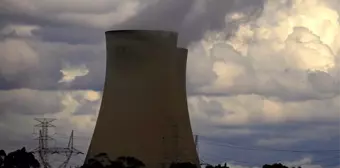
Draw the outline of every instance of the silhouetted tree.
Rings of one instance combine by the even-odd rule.
[[[118,161],[111,161],[111,164],[106,168],[125,168],[123,163]]]
[[[121,163],[127,168],[141,168],[145,167],[145,164],[141,161],[133,157],[123,156],[122,157],[118,157],[116,161],[116,162],[120,162]]]
[[[280,163],[276,163],[271,165],[266,164],[261,167],[263,168],[288,168],[288,167]]]
[[[206,168],[229,168],[226,163],[222,166],[221,164],[215,165],[217,166],[207,165]]]
[[[99,160],[91,159],[90,159],[86,162],[88,163],[86,163],[82,166],[80,167],[83,168],[96,168],[94,167],[99,168],[104,168],[104,167],[101,162],[97,161]]]
[[[104,168],[108,165],[110,165],[111,160],[109,158],[106,153],[100,153],[94,156],[94,157],[89,159],[82,167],[83,168]]]
[[[172,163],[170,166],[170,168],[196,168],[198,167],[194,164],[188,162],[185,162],[181,163]]]
[[[22,149],[12,152],[7,155],[6,155],[5,151],[1,150],[0,153],[0,167],[3,168],[39,168],[40,166],[39,162],[35,159],[34,155],[30,152],[27,152],[25,148],[22,148]]]
[[[110,159],[107,154],[103,153],[102,153],[95,155],[95,156],[87,161],[81,168],[144,168],[145,166],[145,164],[141,161],[133,157],[126,156],[118,157],[116,160],[112,161]]]
[[[214,168],[214,166],[210,165],[208,165],[204,168]]]
[[[4,150],[0,150],[0,168],[3,167],[4,167],[4,161],[6,157],[6,152]]]

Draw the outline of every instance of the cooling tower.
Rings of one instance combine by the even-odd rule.
[[[177,48],[177,34],[173,32],[161,31],[135,30],[123,30],[121,31],[110,31],[106,32],[106,43],[107,53],[106,76],[101,106],[91,142],[86,159],[88,159],[99,153],[107,153],[110,158],[114,159],[121,156],[131,156],[143,161],[148,168],[156,168],[169,167],[171,162],[190,162],[198,165],[199,161],[196,151],[191,128],[187,105],[186,92],[186,71],[187,49]]]

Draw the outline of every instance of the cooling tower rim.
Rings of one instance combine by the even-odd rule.
[[[178,35],[177,33],[172,31],[156,30],[111,30],[105,32],[106,38],[109,39],[116,41],[127,41],[131,40],[136,42],[138,41],[143,43],[146,42],[151,42],[158,46],[164,45],[167,46],[176,46],[177,42]]]
[[[126,30],[110,30],[105,32],[105,34],[117,34],[128,33],[145,34],[162,35],[166,35],[177,36],[178,34],[178,33],[174,31],[158,30],[140,30],[128,29]]]

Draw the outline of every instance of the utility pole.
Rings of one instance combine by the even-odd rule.
[[[38,147],[32,152],[39,155],[39,159],[43,168],[51,168],[51,166],[48,159],[48,156],[54,154],[61,154],[66,156],[66,158],[64,162],[58,167],[61,168],[66,168],[72,155],[80,154],[84,154],[78,150],[74,148],[73,143],[74,135],[72,130],[69,140],[68,145],[66,148],[55,147],[53,148],[49,147],[48,142],[49,140],[53,140],[54,139],[50,137],[48,133],[48,128],[51,127],[56,127],[50,123],[54,121],[57,119],[45,118],[36,118],[37,119],[34,119],[40,123],[34,126],[36,127],[40,127],[39,133],[39,137],[35,139],[39,140]]]
[[[199,154],[199,149],[198,142],[199,138],[198,140],[198,135],[195,135],[194,141],[196,148],[197,154]]]
[[[200,165],[207,165],[203,160],[203,158],[202,160],[199,154],[199,135],[195,135],[194,138],[194,140],[196,148],[197,154],[199,158],[199,161]]]

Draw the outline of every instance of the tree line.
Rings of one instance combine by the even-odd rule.
[[[101,153],[96,155],[78,168],[146,168],[146,165],[141,161],[136,158],[128,156],[124,156],[116,158],[115,160],[111,160],[106,153]],[[41,166],[39,162],[35,157],[33,153],[26,151],[25,147],[7,154],[4,150],[0,150],[0,168],[40,168]],[[183,163],[172,163],[169,168],[197,168],[195,164],[185,162]],[[270,164],[272,165],[266,164],[261,167],[263,168],[290,168],[280,163]],[[220,164],[216,165],[207,165],[206,168],[229,168],[226,163],[223,165]],[[301,168],[300,166],[296,168]],[[294,168],[296,167],[291,167]]]

